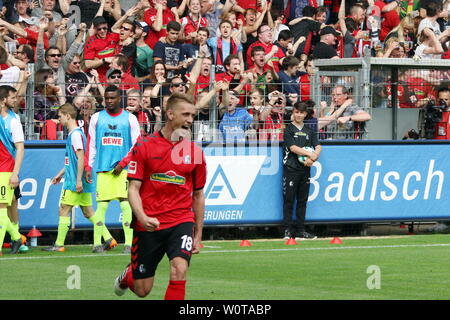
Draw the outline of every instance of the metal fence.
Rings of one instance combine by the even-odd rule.
[[[251,119],[244,123],[242,120],[223,117],[227,110],[222,93],[215,94],[199,112],[193,124],[193,138],[197,141],[253,141],[282,140],[282,133],[287,124],[291,121],[290,112],[295,101],[313,100],[315,104],[311,125],[318,129],[319,139],[334,140],[338,139],[393,140],[401,139],[412,129],[423,137],[432,138],[434,129],[425,127],[426,110],[430,105],[438,103],[438,88],[449,86],[450,72],[450,63],[446,60],[426,60],[366,58],[315,61],[315,72],[299,84],[300,95],[285,94],[281,106],[269,107],[269,102],[274,90],[284,92],[289,84],[280,83],[275,80],[269,83],[262,82],[243,88],[239,93],[238,109],[244,109]],[[57,121],[57,110],[61,102],[51,85],[36,82],[33,75],[28,81],[26,93],[22,105],[18,110],[24,125],[26,140],[63,140],[67,134]],[[67,90],[68,84],[58,84],[64,91],[64,101],[72,102],[80,111],[79,124],[87,130],[90,117],[93,113],[104,109],[103,96],[98,88],[100,84],[95,85],[96,89],[83,96],[80,91],[87,84],[78,84],[79,88]],[[136,112],[143,132],[150,133],[160,128],[164,121],[164,111],[160,119],[155,119],[154,106],[164,109],[169,93],[168,84],[160,88],[156,97],[142,97],[143,89],[149,84],[141,84],[140,93],[140,111]],[[338,106],[337,97],[339,93],[338,87],[345,91],[352,104],[339,116],[351,115],[362,110],[371,116],[371,120],[364,122],[349,121],[345,123],[339,123],[337,114]],[[256,87],[263,91],[258,108],[260,113],[269,108],[264,119],[255,117],[251,95]],[[198,87],[206,87],[205,92],[195,95],[198,104],[202,94],[214,89],[214,81],[204,86],[197,83]],[[124,89],[122,99],[122,107],[128,107],[127,93]],[[310,87],[310,93],[302,89],[306,87]],[[29,70],[33,70],[34,65],[29,64]]]
[[[315,65],[317,69],[313,86],[313,98],[316,103],[328,98],[329,85],[319,79],[329,78],[337,84],[344,83],[351,86],[356,94],[355,99],[362,109],[369,111],[373,119],[367,123],[367,140],[396,140],[411,137],[407,134],[413,130],[417,133],[418,137],[432,139],[437,136],[437,122],[446,120],[442,116],[442,111],[450,111],[446,106],[436,111],[433,122],[426,119],[431,118],[436,106],[440,106],[441,102],[437,92],[442,88],[448,88],[450,83],[450,61],[442,59],[425,60],[386,58],[367,58],[340,59],[338,63],[330,60],[316,60]],[[358,79],[358,83],[346,79],[353,74],[353,79]]]

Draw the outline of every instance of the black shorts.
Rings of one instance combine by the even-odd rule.
[[[183,257],[189,264],[192,253],[193,245],[193,236],[194,224],[191,222],[186,222],[170,228],[154,232],[138,231],[134,231],[133,238],[133,242],[131,252],[131,263],[134,279],[141,279],[153,277],[159,263],[166,253],[170,261],[176,257]]]

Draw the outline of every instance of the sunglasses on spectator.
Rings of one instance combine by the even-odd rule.
[[[172,87],[176,87],[185,86],[185,84],[183,83],[175,83],[177,84],[172,84]]]
[[[121,76],[119,75],[114,75],[109,77],[111,79],[121,79]]]
[[[76,65],[80,65],[82,63],[79,61],[73,61],[72,64]]]
[[[62,54],[49,54],[49,56],[54,58],[55,57],[62,57]]]

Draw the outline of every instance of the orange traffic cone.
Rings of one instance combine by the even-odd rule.
[[[247,240],[242,240],[240,244],[240,246],[251,246],[251,243]]]
[[[296,242],[295,238],[289,238],[285,243],[285,245],[297,245],[297,242]]]
[[[329,242],[332,244],[343,244],[343,242],[339,237],[335,237]]]

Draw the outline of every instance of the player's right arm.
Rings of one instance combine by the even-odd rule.
[[[21,168],[24,156],[24,142],[19,142],[15,143],[16,152],[14,169],[10,179],[10,185],[14,188],[16,188],[19,184],[19,176],[20,168]]]
[[[142,185],[142,181],[133,179],[129,181],[128,198],[133,213],[139,222],[146,230],[151,232],[155,230],[155,229],[159,227],[159,223],[158,219],[147,216],[144,211],[142,204],[142,202],[139,191]]]
[[[85,176],[87,181],[90,182],[92,181],[92,168],[94,164],[97,150],[96,147],[96,127],[99,113],[97,112],[91,117],[91,121],[90,121],[88,133],[89,133],[88,157],[88,163],[85,167],[86,172],[86,176]]]
[[[200,252],[200,246],[202,238],[202,234],[204,222],[205,200],[203,189],[193,191],[192,199],[193,198],[192,208],[194,212],[194,218],[195,222],[194,227],[194,243],[192,253],[196,254]]]
[[[143,148],[142,144],[139,140],[132,149],[131,152],[130,164],[128,172],[128,178],[129,182],[128,191],[128,200],[130,204],[132,211],[134,215],[142,226],[144,228],[148,231],[153,231],[159,227],[159,223],[158,219],[147,216],[143,208],[142,201],[140,194],[140,189],[144,180],[145,172],[145,157],[144,153],[145,149]]]
[[[62,168],[54,178],[52,178],[51,183],[52,184],[59,184],[64,174],[65,170],[65,168]]]
[[[206,167],[206,163],[204,155],[202,151],[197,152],[194,154],[201,154],[202,159],[201,163],[197,164],[193,172],[193,181],[192,204],[192,209],[194,213],[194,240],[192,253],[197,255],[200,251],[200,246],[202,238],[203,227],[204,223],[205,199],[204,192],[203,190],[206,183],[207,172]]]

